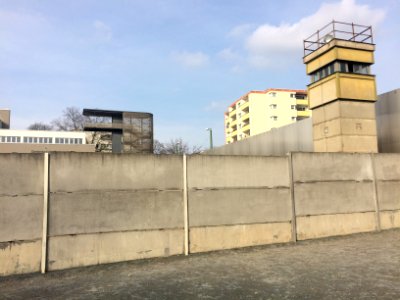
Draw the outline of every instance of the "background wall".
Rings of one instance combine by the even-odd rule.
[[[190,253],[294,241],[400,227],[400,154],[294,153],[285,157],[196,155],[190,157],[123,154],[119,155],[90,153],[55,153],[50,155],[49,186],[48,232],[44,235],[47,241],[46,258],[47,270],[53,270],[145,258],[184,254],[187,236]],[[43,154],[0,154],[0,177],[0,275],[36,272],[40,271],[43,215],[44,182],[45,172]],[[185,215],[188,215],[188,236],[185,235]]]
[[[308,118],[295,123],[268,131],[231,144],[224,145],[205,152],[208,155],[285,155],[290,152],[313,152],[313,142],[312,119]],[[400,128],[400,88],[378,96],[378,100],[375,103],[378,145],[379,153],[400,153],[400,131],[397,129]]]

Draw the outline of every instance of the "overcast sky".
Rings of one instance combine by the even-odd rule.
[[[162,141],[180,137],[192,144],[207,146],[208,142],[206,127],[213,127],[215,145],[224,144],[223,114],[229,104],[248,91],[275,88],[305,89],[309,82],[302,61],[302,40],[333,19],[372,25],[377,46],[376,61],[373,71],[377,76],[378,94],[400,87],[399,71],[400,31],[400,0],[365,1],[361,0],[308,1],[225,0],[63,0],[0,0],[0,108],[12,109],[11,123],[12,129],[24,129],[35,121],[48,122],[61,115],[65,107],[93,108],[151,112],[154,116],[155,137]]]

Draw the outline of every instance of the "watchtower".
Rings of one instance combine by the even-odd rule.
[[[304,40],[304,56],[303,60],[306,65],[306,71],[312,80],[308,87],[309,108],[312,109],[314,152],[377,152],[377,144],[375,110],[374,103],[377,99],[375,76],[371,74],[371,66],[374,62],[374,53],[375,49],[371,26],[358,25],[351,23],[333,21]]]

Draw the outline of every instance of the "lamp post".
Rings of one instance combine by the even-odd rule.
[[[209,141],[210,149],[213,149],[213,139],[212,132],[212,128],[206,128],[207,131],[209,131]]]

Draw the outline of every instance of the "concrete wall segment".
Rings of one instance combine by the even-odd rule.
[[[57,193],[51,195],[49,226],[49,236],[72,234],[80,234],[121,231],[160,229],[177,228],[183,228],[183,207],[182,192],[178,191],[100,191],[94,192]]]
[[[148,231],[116,232],[80,235],[72,235],[53,237],[49,238],[48,262],[49,270],[56,270],[84,266],[146,258],[176,255],[183,253],[183,230],[152,230]]]
[[[308,182],[331,181],[344,181],[348,180],[355,181],[373,181],[373,174],[370,154],[344,153],[293,153],[293,158],[294,182]]]
[[[400,154],[396,153],[389,153],[385,154],[381,154],[377,155],[374,156],[375,163],[376,175],[377,180],[399,180],[400,182]]]
[[[345,181],[341,182],[329,182],[307,183],[299,183],[295,184],[295,200],[296,216],[319,215],[347,213],[362,212],[371,212],[375,210],[374,203],[373,192],[374,187],[372,182],[364,182]]]
[[[240,189],[218,190],[206,190],[193,191],[189,193],[189,218],[190,226],[210,226],[236,224],[244,224],[261,223],[291,221],[291,213],[290,190],[285,188],[283,189]]]
[[[32,195],[30,196],[19,196],[15,197],[5,196],[0,197],[0,242],[27,240],[32,240],[41,238],[42,232],[43,201],[43,196],[39,195]]]
[[[253,187],[289,187],[289,177],[287,157],[272,157],[250,156],[229,156],[197,155],[188,157],[188,186],[189,190],[193,188],[198,189],[211,188],[244,187],[248,188]]]
[[[54,192],[65,191],[70,192],[88,190],[123,190],[146,189],[170,189],[181,190],[183,181],[182,174],[182,157],[177,155],[150,155],[128,154],[70,153],[56,153],[51,155],[50,172],[50,191]]]
[[[0,171],[0,195],[26,195],[37,194],[35,195],[43,194],[43,170],[44,161],[43,154],[0,154]]]

